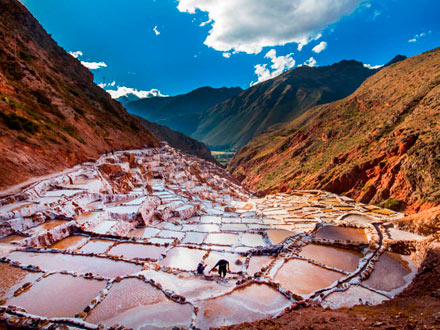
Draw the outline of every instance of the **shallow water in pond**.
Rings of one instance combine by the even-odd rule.
[[[80,250],[81,253],[94,253],[99,254],[104,253],[116,242],[109,240],[91,239],[88,243],[83,246]]]
[[[142,228],[136,228],[130,231],[127,236],[130,237],[145,238],[149,238],[155,236],[159,231],[158,229],[149,227],[144,227]]]
[[[32,282],[42,276],[42,273],[30,272],[23,270],[18,267],[15,267],[5,263],[0,263],[0,299],[7,297],[12,296],[14,292],[26,282]]]
[[[25,236],[17,235],[12,235],[5,237],[1,239],[0,238],[0,243],[8,243],[19,242],[28,237]]]
[[[184,273],[176,275],[163,272],[159,272],[151,270],[142,271],[146,278],[155,280],[156,282],[161,284],[164,289],[168,290],[172,290],[176,293],[184,296],[189,300],[198,300],[205,299],[223,294],[232,290],[236,286],[234,281],[223,282],[212,280],[208,280],[201,276]],[[209,268],[205,269],[205,273],[208,274]]]
[[[300,295],[307,295],[319,289],[328,287],[337,280],[344,276],[343,274],[325,269],[321,267],[311,264],[306,261],[297,259],[291,259],[282,266],[275,275],[274,280],[280,282],[282,287]]]
[[[216,264],[220,259],[224,259],[228,261],[229,263],[230,271],[233,272],[240,272],[242,269],[246,258],[238,254],[226,253],[211,251],[208,256],[208,257],[205,261],[205,262],[208,266],[207,268],[209,272],[209,270],[216,265]],[[213,271],[213,274],[217,274],[217,271]]]
[[[106,234],[111,228],[111,227],[117,223],[117,221],[108,220],[104,220],[106,221],[103,221],[91,229],[92,232],[99,234]]]
[[[88,237],[79,235],[77,236],[73,235],[75,236],[70,236],[61,240],[50,246],[50,248],[62,250],[75,250],[82,246],[88,239]]]
[[[210,233],[206,238],[204,243],[207,244],[228,245],[234,245],[238,243],[238,235],[234,234],[222,233]]]
[[[369,243],[367,238],[364,230],[355,228],[339,227],[340,226],[327,225],[318,230],[316,237],[318,238],[330,240],[353,241],[365,243]]]
[[[369,223],[374,220],[372,218],[364,215],[356,214],[351,214],[343,218],[344,222],[365,225]]]
[[[187,232],[185,237],[182,241],[182,243],[188,243],[199,244],[203,243],[204,240],[207,234],[205,233],[191,232]]]
[[[159,259],[166,249],[165,247],[160,247],[152,245],[148,245],[131,243],[120,243],[111,248],[106,254],[117,256],[123,256],[130,259],[136,258],[145,259],[149,258],[150,259]]]
[[[246,322],[250,322],[274,316],[286,307],[290,305],[290,301],[274,289],[267,285],[252,284],[243,288],[237,290],[229,294],[213,299],[205,300],[198,302],[199,312],[196,321],[195,326],[202,329],[207,329],[211,327],[217,327]]]
[[[291,236],[295,236],[297,234],[296,233],[291,231],[280,229],[275,229],[273,230],[267,230],[266,232],[269,238],[273,243],[274,244],[278,244],[285,240],[286,239]]]
[[[42,270],[49,271],[58,271],[67,270],[84,274],[90,272],[96,275],[112,278],[113,277],[126,275],[138,272],[143,268],[141,266],[121,261],[115,261],[103,258],[72,255],[57,253],[46,253],[24,252],[13,252],[7,256],[12,260],[20,262],[25,265],[30,265],[39,266]]]
[[[89,280],[79,277],[74,277],[69,275],[55,274],[34,283],[30,289],[18,296],[8,300],[8,304],[23,307],[28,313],[50,317],[73,317],[84,309],[99,293],[106,286],[106,281]],[[67,300],[66,293],[70,293]]]
[[[27,234],[33,235],[45,232],[52,229],[64,224],[68,222],[69,221],[59,220],[50,220],[40,225],[27,230],[24,232]]]
[[[160,328],[189,327],[192,317],[193,309],[191,305],[187,304],[179,304],[170,300],[159,290],[149,284],[137,279],[125,279],[118,283],[114,283],[107,296],[90,314],[86,319],[87,322],[111,326],[117,323],[129,328],[144,328],[153,329]]]
[[[389,292],[404,286],[409,283],[409,278],[412,272],[410,257],[388,252],[383,253],[375,265],[374,270],[368,279],[364,283],[372,288]]]
[[[338,291],[330,294],[321,304],[323,307],[338,308],[345,307],[349,308],[359,304],[366,304],[377,305],[389,299],[384,296],[367,289],[356,285],[349,288],[348,290],[340,292]]]
[[[167,252],[166,257],[159,262],[161,265],[173,268],[177,268],[185,270],[196,270],[197,266],[202,259],[206,252],[206,251],[195,249],[191,249],[183,247],[175,247]]]
[[[184,231],[188,231],[207,232],[219,232],[219,225],[215,224],[186,224],[182,226],[182,230]]]
[[[182,239],[185,235],[185,233],[184,232],[168,230],[161,230],[157,235],[158,237],[169,238],[175,238]]]
[[[253,276],[256,272],[260,272],[262,268],[268,266],[274,258],[273,257],[265,256],[254,256],[250,258],[249,264],[246,272],[247,272],[248,275]]]
[[[265,246],[266,244],[263,239],[262,235],[258,234],[244,233],[241,238],[241,243],[244,245],[252,247]]]
[[[315,261],[321,264],[347,271],[348,272],[352,272],[358,267],[359,261],[363,256],[362,254],[356,251],[334,247],[327,246],[315,244],[309,244],[302,248],[301,252],[298,254],[301,256]]]

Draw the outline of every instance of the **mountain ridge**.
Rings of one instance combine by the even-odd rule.
[[[203,116],[197,129],[191,136],[214,148],[221,149],[238,149],[250,141],[252,137],[264,131],[273,125],[291,120],[316,104],[327,103],[345,97],[351,93],[369,76],[378,71],[366,68],[361,62],[350,60],[344,60],[332,65],[319,67],[301,66],[288,71],[274,78],[255,85],[245,90],[233,97],[209,109]]]
[[[229,88],[225,87],[217,88],[206,86],[201,87],[189,92],[189,93],[166,97],[157,97],[141,99],[133,102],[129,102],[125,104],[126,109],[131,113],[139,116],[145,119],[168,127],[190,136],[196,128],[200,119],[200,114],[214,105],[223,101],[233,96],[242,91],[241,87],[233,87]]]
[[[440,168],[440,161],[434,156],[440,154],[439,124],[440,120],[440,47],[430,51],[387,66],[366,80],[353,94],[339,101],[314,107],[277,130],[266,132],[256,137],[236,154],[229,165],[229,170],[249,188],[262,194],[278,191],[288,191],[292,189],[322,189],[355,198],[364,203],[382,204],[399,209],[418,211],[440,203],[440,192],[438,188]]]
[[[110,95],[94,83],[92,73],[77,60],[60,47],[21,3],[15,0],[0,0],[0,33],[2,41],[0,46],[0,187],[2,188],[25,181],[31,177],[45,175],[88,160],[96,159],[100,154],[113,150],[129,149],[158,145],[158,141],[133,117],[127,113],[120,103],[111,99]]]
[[[139,121],[157,138],[160,140],[165,141],[172,147],[180,150],[188,154],[194,155],[200,158],[204,159],[213,163],[218,164],[208,148],[203,143],[185,135],[182,133],[173,130],[165,126],[157,124],[153,122],[148,121],[141,117],[136,116]]]

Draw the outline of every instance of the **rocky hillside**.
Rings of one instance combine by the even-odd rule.
[[[221,88],[201,87],[189,93],[170,97],[161,97],[147,98],[125,104],[126,109],[131,113],[139,116],[151,121],[161,124],[190,136],[196,129],[200,120],[200,114],[217,104],[226,100],[234,96],[242,91],[240,87],[232,88]]]
[[[317,188],[353,197],[362,202],[380,204],[391,208],[418,211],[440,204],[440,48],[425,53],[388,66],[366,80],[358,90],[343,100],[315,107],[296,119],[275,130],[260,135],[240,150],[231,161],[229,168],[246,186],[261,193],[272,191],[288,191],[295,188]]]
[[[196,156],[214,163],[217,163],[210,151],[206,146],[206,145],[179,132],[172,130],[165,126],[154,123],[146,120],[140,117],[137,117],[140,122],[157,138],[160,140],[165,141],[171,146],[184,152]]]
[[[260,83],[217,105],[204,114],[197,129],[191,136],[216,149],[237,149],[245,145],[254,137],[273,125],[289,121],[300,115],[306,110],[316,105],[331,102],[345,97],[354,92],[365,79],[376,72],[364,67],[362,63],[354,61],[343,61],[330,66],[318,67],[303,66],[291,70],[273,79]]]
[[[112,100],[106,92],[94,84],[92,73],[77,60],[67,53],[59,46],[20,2],[15,0],[0,0],[0,183],[0,188],[21,182],[31,177],[42,175],[95,158],[101,153],[112,150],[137,148],[147,145],[156,145],[158,141],[134,118],[126,112],[118,102]]]

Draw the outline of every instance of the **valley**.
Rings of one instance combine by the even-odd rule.
[[[75,25],[67,20],[74,11],[60,10],[61,24],[45,24],[55,17],[51,8],[41,17],[50,34],[26,7],[46,8],[47,2],[0,0],[0,261],[0,329],[273,329],[438,329],[440,321],[440,48],[408,52],[411,57],[367,54],[380,65],[365,64],[349,56],[351,49],[344,49],[325,63],[320,52],[336,50],[336,40],[327,48],[331,33],[300,34],[290,43],[283,39],[269,46],[239,44],[240,50],[212,43],[219,16],[182,0],[172,2],[172,11],[165,13],[171,2],[130,2],[89,10],[100,2],[83,2],[90,13],[115,11],[111,22],[94,40],[74,14]],[[85,54],[70,44],[66,50],[53,39],[69,34],[69,27],[75,27],[75,41],[96,51]],[[207,24],[210,28],[202,49],[185,52],[200,37],[193,32]],[[249,2],[233,22],[245,23],[262,10],[248,11],[254,4]],[[431,30],[417,34],[403,44],[414,48],[431,37]],[[128,42],[130,24],[143,27],[135,42]],[[145,27],[156,14],[173,22]],[[241,83],[246,70],[257,76],[257,81]],[[239,5],[240,1],[203,3],[204,6]],[[171,26],[187,37],[172,41]],[[233,33],[234,37],[257,32],[254,28]],[[139,18],[132,6],[149,8]],[[291,5],[274,1],[270,10]],[[364,3],[356,15],[367,12],[371,7]],[[71,2],[53,2],[53,6],[72,6]],[[108,33],[117,21],[118,34]],[[173,16],[185,11],[181,21]],[[89,19],[80,9],[81,21]]]

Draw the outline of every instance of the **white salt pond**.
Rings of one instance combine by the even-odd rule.
[[[315,303],[328,308],[349,307],[362,303],[378,304],[399,292],[411,282],[418,268],[411,257],[383,251],[384,246],[389,249],[424,240],[424,237],[393,228],[393,221],[402,216],[392,211],[356,203],[352,200],[323,191],[299,191],[256,198],[228,179],[227,173],[212,164],[181,153],[167,146],[156,148],[116,152],[111,156],[102,157],[97,162],[80,165],[68,176],[54,176],[34,186],[29,186],[12,199],[0,200],[0,256],[6,256],[0,263],[0,300],[7,305],[15,305],[29,313],[44,317],[74,317],[79,321],[89,322],[78,328],[95,329],[91,324],[109,327],[117,324],[134,329],[211,328],[275,317],[298,299],[310,298]],[[220,259],[228,260],[230,271],[224,279],[216,271],[210,272]],[[113,182],[101,165],[113,167],[119,171]],[[368,242],[366,232],[371,237],[382,235],[384,243]],[[50,215],[54,218],[40,224],[40,214]],[[207,266],[200,275],[196,270],[200,262]],[[50,319],[53,327],[62,324],[61,319]],[[58,227],[69,222],[57,219],[75,219],[62,229]],[[371,222],[386,225],[372,227]],[[9,309],[2,315],[11,316]],[[380,259],[370,257],[378,253]]]
[[[201,301],[197,304],[199,311],[195,326],[206,330],[210,327],[217,327],[246,322],[250,322],[274,316],[282,311],[286,307],[290,305],[290,301],[277,291],[267,285],[252,284],[229,294],[213,299]]]
[[[30,289],[16,297],[11,298],[6,303],[22,307],[29,313],[49,317],[73,317],[77,314],[83,311],[86,306],[93,300],[106,285],[106,281],[99,281],[70,276],[71,275],[54,274],[35,282]],[[68,299],[66,296],[68,293]]]
[[[90,314],[86,319],[89,323],[98,323],[109,327],[116,324],[124,324],[126,327],[140,329],[155,329],[179,327],[189,327],[192,318],[193,308],[190,304],[180,304],[170,300],[159,290],[149,284],[137,279],[125,279],[120,282],[113,284],[108,294],[105,298]]]
[[[115,261],[104,258],[93,257],[73,255],[57,253],[45,253],[23,252],[13,252],[7,256],[12,260],[20,262],[25,265],[31,265],[40,267],[44,271],[54,272],[66,270],[83,274],[88,273],[92,273],[106,277],[112,278],[113,277],[131,274],[135,273],[141,270],[141,266],[121,261]]]

